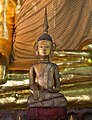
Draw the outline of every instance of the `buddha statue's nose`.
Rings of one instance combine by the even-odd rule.
[[[44,47],[44,51],[46,51],[47,47],[45,45]]]
[[[44,51],[46,51],[46,48],[44,48]]]

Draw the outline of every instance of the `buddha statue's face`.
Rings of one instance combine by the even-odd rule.
[[[52,42],[47,40],[42,40],[38,42],[38,52],[40,56],[46,56],[50,55],[52,44]]]

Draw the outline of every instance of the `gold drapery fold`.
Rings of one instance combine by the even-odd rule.
[[[36,0],[38,1],[28,0],[30,1],[25,1],[24,3],[21,7],[19,14],[17,14],[16,19],[15,25],[16,27],[15,31],[16,37],[14,40],[15,41],[13,46],[14,50],[14,55],[15,60],[29,60],[34,54],[33,46],[38,37],[42,34],[43,30],[44,13],[45,11],[44,9],[47,5],[47,12],[49,27],[49,33],[52,37],[55,42],[56,42],[57,46],[57,50],[78,50],[79,47],[82,41],[85,41],[85,39],[88,35],[90,31],[91,27],[91,1],[89,0],[76,0],[78,1],[72,0],[46,0],[48,1],[42,0]]]

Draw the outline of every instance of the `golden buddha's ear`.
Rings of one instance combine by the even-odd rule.
[[[52,42],[52,49],[50,50],[54,51],[56,48],[56,43],[54,42]]]
[[[37,51],[38,49],[38,42],[35,42],[34,46],[34,50]]]

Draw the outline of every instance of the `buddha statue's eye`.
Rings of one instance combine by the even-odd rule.
[[[46,48],[49,48],[49,46],[46,46]]]
[[[43,46],[40,46],[40,48],[43,48]]]

